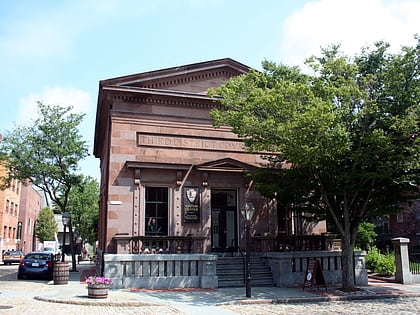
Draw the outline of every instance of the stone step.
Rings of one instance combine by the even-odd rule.
[[[219,257],[216,267],[216,271],[219,281],[219,287],[241,287],[245,286],[244,275],[244,267],[245,259],[241,256],[236,256],[232,257]],[[256,286],[275,286],[270,269],[263,258],[251,256],[250,262],[251,264],[251,285]]]

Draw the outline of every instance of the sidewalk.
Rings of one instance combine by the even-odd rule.
[[[374,299],[420,297],[420,284],[404,285],[374,279],[370,279],[369,285],[355,292],[342,292],[336,287],[328,286],[327,289],[320,287],[302,289],[302,287],[285,288],[269,287],[252,287],[251,292],[252,298],[245,297],[245,288],[222,288],[213,290],[197,289],[172,289],[164,290],[128,289],[110,290],[107,299],[88,299],[86,285],[83,281],[88,274],[93,274],[95,265],[84,261],[77,265],[78,272],[70,272],[68,284],[60,285],[54,285],[52,280],[34,299],[48,302],[84,305],[130,306],[163,305],[174,304],[174,306],[191,307],[210,307],[225,304],[287,303],[316,302],[346,300],[367,300]]]

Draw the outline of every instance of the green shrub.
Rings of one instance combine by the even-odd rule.
[[[369,249],[366,256],[366,268],[374,273],[377,267],[377,263],[380,259],[380,257],[381,253],[379,251],[377,247],[373,246],[369,248]]]
[[[386,254],[381,256],[381,257],[378,263],[376,271],[377,273],[382,275],[389,276],[394,274],[396,269],[395,265],[395,261],[394,254],[392,253],[388,253]]]
[[[366,268],[371,271],[379,274],[389,276],[395,274],[395,260],[394,253],[390,252],[383,254],[374,246],[369,249],[369,250],[366,256]]]

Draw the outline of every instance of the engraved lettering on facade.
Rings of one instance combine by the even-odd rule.
[[[243,142],[239,141],[212,139],[207,138],[203,139],[183,137],[163,136],[156,135],[152,134],[146,134],[138,133],[137,138],[137,146],[151,146],[171,148],[188,149],[206,150],[225,151],[231,151],[244,152]]]

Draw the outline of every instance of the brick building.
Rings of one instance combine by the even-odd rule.
[[[20,232],[20,226],[18,229],[20,202],[20,197],[22,184],[16,180],[12,180],[10,186],[4,190],[0,190],[0,251],[3,253],[8,250],[13,250],[20,249],[20,242],[18,232]],[[4,177],[7,171],[4,166],[0,165],[0,177]]]
[[[21,232],[20,249],[26,253],[30,251],[34,251],[38,249],[39,242],[35,235],[36,221],[39,215],[39,213],[42,207],[42,201],[43,199],[41,193],[33,188],[32,185],[22,185],[20,203],[19,220],[18,224],[20,224],[21,228]]]
[[[394,215],[390,215],[389,220],[389,232],[390,238],[401,237],[410,239],[409,247],[415,247],[420,248],[420,200],[413,200],[406,203],[404,211],[398,214]]]
[[[219,108],[219,104],[207,96],[207,89],[216,87],[231,77],[247,73],[250,68],[231,59],[216,60],[120,77],[101,81],[99,87],[94,148],[94,155],[100,159],[101,177],[101,193],[99,227],[99,249],[108,253],[128,253],[134,246],[120,246],[118,240],[123,237],[162,236],[176,237],[193,236],[202,239],[202,251],[206,253],[231,250],[244,244],[244,221],[240,212],[248,200],[257,208],[253,220],[253,235],[279,235],[277,205],[272,201],[261,197],[244,175],[245,171],[258,167],[264,162],[259,154],[245,152],[242,141],[228,127],[214,128],[208,112],[213,108]],[[326,231],[324,222],[312,225],[301,233],[318,234]],[[139,252],[145,247],[140,244]]]

